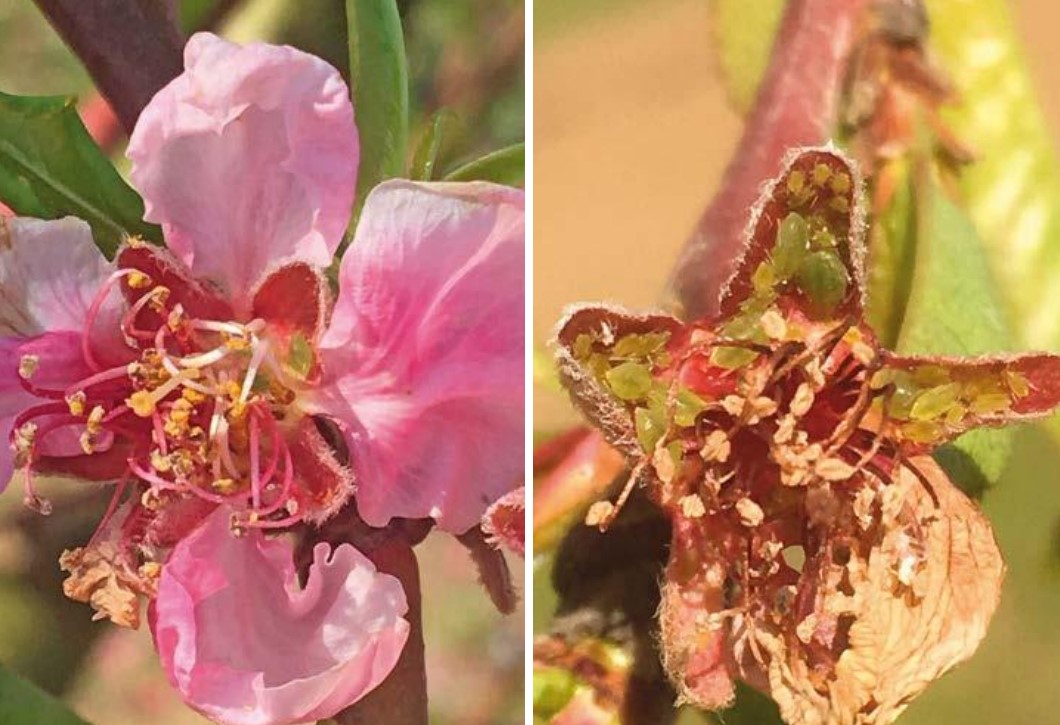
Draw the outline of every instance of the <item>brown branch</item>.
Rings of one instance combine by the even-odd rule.
[[[756,202],[762,183],[776,175],[786,151],[795,146],[817,145],[829,139],[837,122],[837,112],[848,55],[858,40],[870,0],[789,0],[777,34],[770,61],[737,149],[725,173],[722,186],[702,217],[678,260],[670,281],[673,293],[686,319],[697,319],[717,313],[721,288],[731,275],[743,247],[743,234],[749,208]]]
[[[422,619],[422,602],[417,561],[412,548],[398,541],[366,553],[381,571],[393,575],[402,582],[410,609],[406,617],[411,625],[410,635],[398,662],[388,678],[362,700],[335,717],[339,725],[377,725],[382,722],[391,725],[425,725],[428,721],[427,690]]]
[[[104,96],[109,100],[126,131],[131,132],[141,111],[156,92],[181,72],[184,40],[168,4],[159,0],[34,0],[59,34],[80,59]]]

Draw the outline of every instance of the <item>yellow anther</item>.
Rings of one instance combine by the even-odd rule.
[[[137,235],[129,235],[124,238],[124,240],[127,246],[134,249],[145,247],[147,243],[143,238]]]
[[[36,438],[38,427],[35,423],[29,422],[14,430],[13,435],[12,448],[15,454],[14,459],[14,464],[16,468],[24,467],[29,462],[28,457]]]
[[[248,349],[250,346],[250,341],[243,337],[233,337],[225,336],[224,344],[226,348],[235,351],[242,351]]]
[[[95,452],[94,443],[94,438],[93,433],[86,429],[86,430],[82,432],[79,438],[80,447],[86,455],[90,455]]]
[[[138,572],[140,576],[149,579],[156,579],[160,576],[161,566],[158,562],[148,561],[140,566]]]
[[[193,406],[195,406],[205,401],[206,397],[203,393],[191,388],[185,387],[182,391],[182,398]]]
[[[182,371],[177,375],[171,377],[154,390],[143,390],[134,392],[130,397],[126,399],[126,403],[139,417],[150,417],[154,412],[158,401],[164,398],[172,392],[184,381],[198,378],[200,373],[197,369],[187,369]],[[175,409],[183,404],[190,409],[190,405],[185,401],[179,398],[174,405]]]
[[[14,431],[14,439],[13,444],[17,449],[30,447],[35,440],[38,429],[37,423],[27,422]]]
[[[156,406],[156,399],[150,391],[142,390],[135,392],[125,400],[126,405],[139,417],[149,417],[154,413]]]
[[[128,276],[127,281],[129,287],[133,289],[142,289],[152,285],[152,280],[149,276],[138,270],[132,270]]]
[[[242,401],[236,400],[233,404],[228,413],[228,417],[233,423],[244,421],[248,409],[246,403]]]
[[[148,488],[143,493],[141,496],[141,505],[145,508],[151,511],[157,511],[162,505],[161,495],[156,489]]]
[[[226,395],[233,400],[238,400],[241,394],[241,385],[234,381],[228,381],[224,386],[223,390]]]
[[[31,379],[36,372],[39,366],[39,357],[35,355],[24,355],[20,358],[18,372],[21,378],[25,380]]]
[[[238,489],[237,482],[230,478],[221,478],[213,481],[211,485],[213,489],[224,495],[229,495],[233,493]]]
[[[93,434],[98,433],[101,429],[101,425],[106,411],[101,405],[95,405],[89,414],[86,424],[86,429]]]
[[[153,469],[158,472],[163,473],[169,472],[173,467],[173,463],[169,456],[165,456],[159,450],[153,450],[150,455],[150,462]]]
[[[150,293],[150,300],[148,304],[155,310],[161,312],[163,307],[170,296],[170,289],[164,286],[155,286]]]
[[[78,391],[65,398],[70,414],[79,417],[84,415],[85,410],[86,396],[83,391]]]

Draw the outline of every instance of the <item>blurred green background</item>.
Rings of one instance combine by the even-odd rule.
[[[0,497],[0,662],[61,697],[83,717],[98,725],[189,725],[207,722],[182,706],[165,681],[145,629],[135,633],[91,620],[92,609],[62,597],[58,552],[87,540],[104,506],[107,490],[67,483],[49,483],[47,493],[55,502],[55,513],[45,520],[22,508],[18,490]],[[400,3],[406,34],[412,94],[411,142],[414,148],[430,115],[442,107],[452,109],[458,121],[442,146],[440,169],[524,139],[524,6],[517,0],[406,0]],[[523,722],[523,610],[505,618],[494,612],[463,549],[451,536],[431,536],[420,550],[432,723],[480,725]],[[0,92],[29,95],[77,95],[83,103],[94,94],[90,79],[29,0],[0,0]],[[234,40],[288,43],[323,57],[346,73],[347,59],[343,0],[247,0],[236,3],[214,30]],[[185,0],[186,18],[211,9],[216,0]],[[514,580],[522,582],[523,562],[511,557]]]
[[[563,306],[577,300],[611,300],[636,309],[657,305],[674,258],[715,189],[739,137],[742,121],[730,105],[720,74],[715,49],[718,30],[709,0],[616,0],[535,0],[534,95],[535,244],[534,337],[538,344],[546,342]],[[972,660],[931,687],[899,721],[904,725],[995,725],[1005,723],[1052,725],[1060,722],[1060,508],[1060,452],[1055,435],[1041,426],[1022,426],[1007,470],[983,501],[1009,565],[1002,604],[983,646]],[[1017,0],[1009,4],[1023,55],[1054,142],[1060,126],[1060,46],[1055,40],[1060,8],[1053,0]],[[563,395],[543,387],[535,389],[535,423],[538,431],[557,430],[577,419]],[[535,626],[548,624],[547,584],[536,581]],[[724,717],[728,725],[762,725],[771,719]],[[1001,126],[1022,120],[1000,116],[989,119]],[[702,715],[686,713],[687,723],[707,721]],[[748,13],[762,3],[747,1]],[[1060,289],[1060,278],[1048,282]]]

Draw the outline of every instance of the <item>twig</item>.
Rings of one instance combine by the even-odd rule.
[[[181,72],[184,40],[167,3],[154,0],[33,0],[60,35],[80,59],[104,96],[109,100],[126,131],[131,133],[139,114],[156,92]]]
[[[829,139],[836,123],[840,94],[848,56],[856,41],[870,0],[789,0],[767,68],[739,145],[725,173],[722,186],[701,219],[678,260],[670,284],[686,319],[698,319],[716,314],[722,285],[728,280],[743,249],[747,213],[757,199],[762,183],[776,175],[786,151],[793,147],[820,144]]]

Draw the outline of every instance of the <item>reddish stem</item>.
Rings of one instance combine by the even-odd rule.
[[[790,0],[779,27],[770,60],[738,147],[726,171],[722,186],[702,217],[677,262],[670,283],[685,319],[699,319],[717,314],[721,289],[733,272],[744,245],[744,233],[748,212],[758,197],[763,183],[777,174],[784,155],[792,147],[822,144],[829,139],[835,126],[846,61],[856,41],[870,0]]]
[[[402,582],[410,610],[405,616],[411,625],[410,635],[397,665],[386,679],[363,699],[334,718],[341,725],[376,725],[383,722],[389,725],[425,725],[428,721],[427,690],[422,620],[422,602],[417,560],[411,547],[398,541],[393,541],[365,554],[373,560],[379,571],[393,575]]]

